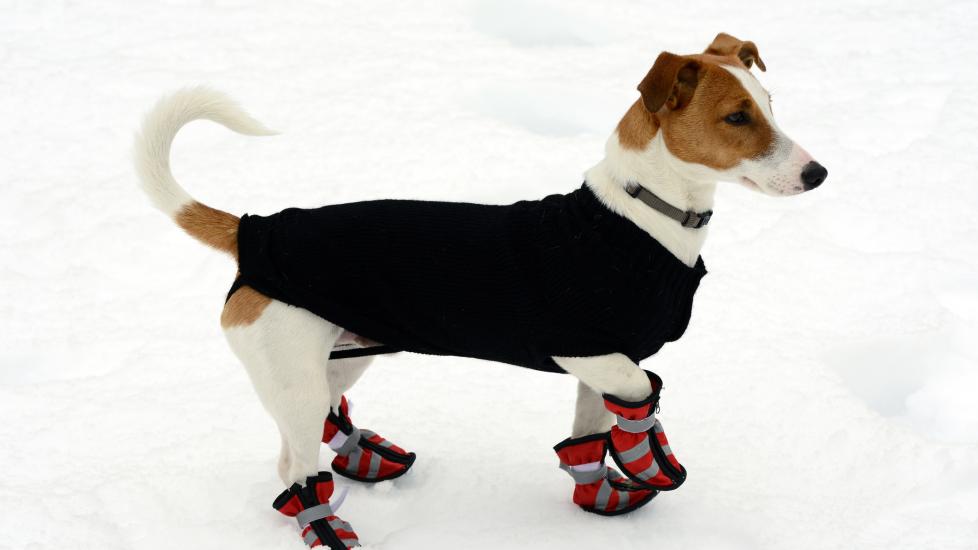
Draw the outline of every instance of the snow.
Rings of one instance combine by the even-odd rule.
[[[829,168],[829,180],[819,191],[792,199],[768,198],[723,185],[704,256],[711,272],[703,284],[688,333],[645,364],[666,380],[661,417],[690,476],[687,484],[628,517],[600,519],[570,504],[571,484],[549,448],[568,435],[576,386],[572,379],[460,359],[407,356],[379,359],[353,391],[355,420],[420,454],[411,474],[376,488],[354,485],[342,511],[369,549],[454,548],[862,549],[978,549],[978,232],[976,171],[978,7],[963,0],[790,3],[721,1],[647,4],[633,1],[319,2],[236,0],[90,3],[6,0],[0,8],[0,145],[0,548],[301,548],[294,526],[269,507],[281,488],[275,472],[279,436],[220,334],[217,319],[234,269],[228,260],[181,235],[139,192],[128,155],[141,116],[162,93],[201,82],[228,92],[282,136],[247,139],[207,123],[190,125],[176,140],[173,163],[178,180],[206,203],[239,213],[384,197],[504,202],[570,190],[601,156],[604,140],[636,94],[635,86],[659,51],[700,52],[720,30],[757,42],[769,70],[761,79],[773,92],[778,123]]]

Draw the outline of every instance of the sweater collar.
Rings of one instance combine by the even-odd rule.
[[[714,211],[710,210],[699,213],[692,211],[684,211],[670,204],[636,182],[628,182],[625,187],[626,192],[632,197],[641,201],[654,210],[678,222],[684,227],[697,229],[706,226],[712,217]]]

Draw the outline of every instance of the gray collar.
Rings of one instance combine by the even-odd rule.
[[[628,182],[625,187],[626,192],[631,196],[641,201],[651,208],[680,223],[683,227],[692,228],[700,228],[706,226],[709,222],[713,214],[712,210],[699,213],[691,211],[684,211],[673,206],[639,184],[634,182]]]

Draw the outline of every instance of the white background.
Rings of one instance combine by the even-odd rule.
[[[282,136],[246,139],[209,123],[195,123],[178,136],[173,161],[178,179],[205,203],[240,214],[383,197],[502,203],[572,190],[602,154],[604,141],[637,94],[635,88],[660,50],[698,53],[722,30],[757,43],[770,71],[760,78],[773,93],[778,123],[829,168],[828,182],[815,192],[787,200],[765,197],[722,184],[704,255],[708,268],[686,336],[644,364],[666,379],[661,418],[690,477],[685,486],[627,517],[610,519],[586,515],[570,503],[572,484],[549,448],[569,434],[575,385],[571,378],[467,360],[410,356],[380,359],[353,391],[355,421],[419,453],[411,474],[383,487],[354,486],[342,513],[369,548],[950,549],[978,549],[978,159],[977,10],[968,1],[680,2],[499,1],[467,2],[263,2],[259,0],[55,2],[0,0],[0,548],[302,548],[293,523],[271,510],[271,501],[282,489],[275,473],[279,437],[221,336],[218,318],[235,266],[179,232],[137,189],[129,148],[142,114],[166,91],[203,82],[229,93]]]

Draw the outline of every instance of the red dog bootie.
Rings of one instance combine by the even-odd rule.
[[[284,515],[295,518],[299,525],[303,539],[309,547],[326,546],[331,550],[343,550],[360,546],[357,536],[349,524],[336,516],[329,502],[334,490],[334,484],[331,473],[321,472],[316,476],[308,478],[305,488],[296,483],[277,497],[273,504],[274,508]]]
[[[349,417],[349,405],[344,395],[337,413],[331,410],[325,422],[323,440],[338,454],[332,463],[333,470],[340,475],[354,480],[373,483],[397,478],[407,472],[414,462],[416,457],[414,453],[407,452],[372,431],[355,427]]]
[[[614,461],[628,478],[646,487],[659,490],[672,490],[677,488],[685,481],[686,471],[673,454],[660,422],[654,415],[658,408],[659,395],[662,388],[662,380],[652,372],[646,371],[650,381],[652,392],[646,399],[636,402],[629,402],[610,395],[604,395],[606,408],[617,416],[617,423],[610,431],[610,453]]]
[[[614,469],[605,465],[604,460],[607,449],[607,434],[602,433],[578,438],[568,438],[554,447],[560,461],[560,468],[570,474],[576,483],[572,501],[586,511],[607,516],[624,514],[642,507],[657,495],[657,491],[639,485],[627,479]]]

